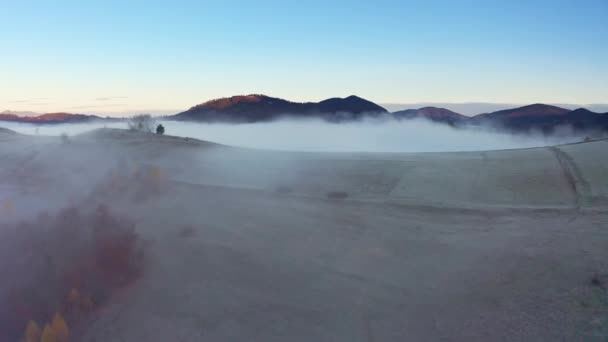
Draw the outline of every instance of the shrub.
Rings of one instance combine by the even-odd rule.
[[[596,273],[594,274],[593,274],[590,280],[591,284],[592,285],[599,288],[604,290],[608,290],[608,275],[604,275]]]
[[[186,225],[188,226],[183,226],[179,229],[179,233],[178,233],[181,238],[189,238],[194,236],[196,232],[194,228],[195,227],[190,226]]]
[[[57,342],[57,339],[53,330],[49,324],[46,324],[43,330],[41,337],[41,342]]]
[[[134,164],[130,165],[125,165],[109,170],[104,180],[100,182],[94,191],[96,195],[104,196],[107,198],[115,196],[133,196],[133,199],[138,202],[157,196],[165,190],[168,182],[168,177],[166,172],[158,166],[145,164]]]
[[[156,133],[160,135],[163,135],[165,133],[165,129],[163,125],[162,124],[158,124],[158,126],[156,128]]]
[[[276,187],[275,191],[280,194],[288,194],[293,192],[293,190],[291,187],[284,185],[280,185]]]
[[[38,325],[35,321],[30,320],[27,325],[25,334],[24,339],[25,342],[39,342],[41,338],[41,331]]]
[[[335,191],[331,192],[329,192],[325,195],[329,199],[342,200],[347,198],[348,197],[348,193],[339,191]]]
[[[57,342],[67,342],[69,335],[69,330],[67,325],[62,315],[56,312],[51,323],[51,327],[55,336]]]

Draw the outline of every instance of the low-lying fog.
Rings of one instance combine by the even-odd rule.
[[[307,121],[286,120],[270,123],[240,124],[204,124],[188,122],[158,121],[164,125],[167,135],[189,137],[234,146],[264,149],[303,151],[352,152],[356,151],[375,152],[438,152],[491,150],[536,147],[579,141],[579,138],[566,135],[549,137],[539,135],[517,136],[481,128],[475,129],[457,129],[423,120],[389,121],[370,121],[335,124],[314,120]],[[0,122],[0,127],[8,128],[20,133],[58,136],[64,133],[74,135],[100,127],[117,128],[127,128],[126,122],[43,125],[38,125],[7,122]]]

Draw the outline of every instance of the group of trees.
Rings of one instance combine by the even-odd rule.
[[[95,211],[84,206],[64,209],[55,214],[40,214],[37,218],[16,223],[0,222],[0,231],[5,233],[0,241],[0,250],[3,256],[0,260],[0,274],[5,275],[0,283],[0,341],[52,342],[67,342],[72,328],[77,326],[93,313],[94,309],[107,302],[114,293],[139,277],[144,267],[143,244],[137,233],[135,222],[104,205],[99,205]],[[11,213],[14,203],[5,201],[2,206],[0,214]]]
[[[142,114],[140,115],[136,115],[131,117],[127,123],[129,129],[142,132],[150,132],[150,133],[154,131],[154,127],[156,126],[155,131],[158,134],[162,135],[165,131],[164,126],[161,124],[156,125],[156,121],[150,115],[146,114]]]

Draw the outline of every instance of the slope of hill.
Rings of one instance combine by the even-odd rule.
[[[474,117],[481,118],[510,119],[514,119],[520,117],[537,117],[560,116],[568,113],[570,110],[563,108],[549,105],[541,104],[532,104],[525,106],[516,108],[497,111],[489,113],[480,114]]]
[[[608,130],[608,115],[592,112],[586,109],[581,108],[574,110],[570,110],[554,106],[539,104],[534,104],[517,108],[482,114],[475,116],[468,120],[468,123],[474,125],[487,125],[515,132],[524,132],[535,130],[546,133],[550,133],[559,127],[570,127],[576,130]]]
[[[6,114],[13,115],[22,116],[20,117],[29,116],[38,116],[42,114],[30,111],[17,111],[9,110],[5,110],[1,112],[0,111],[0,115]]]
[[[43,114],[35,116],[23,116],[2,112],[4,113],[0,113],[0,121],[5,121],[26,123],[47,124],[70,123],[84,122],[96,120],[100,120],[103,118],[93,115],[78,114],[64,113],[51,113]]]
[[[196,106],[168,118],[176,120],[210,122],[261,122],[274,120],[280,117],[321,118],[331,121],[341,121],[361,118],[367,115],[376,116],[387,112],[385,109],[371,102],[355,96],[350,96],[346,98],[334,98],[325,100],[318,103],[311,102],[305,103],[298,103],[262,95],[246,95],[212,100]]]
[[[570,112],[565,115],[566,121],[573,129],[580,130],[597,130],[608,131],[608,113],[599,114],[591,111],[584,108],[580,108]]]
[[[317,104],[314,111],[315,112],[323,114],[325,119],[332,121],[336,121],[354,119],[359,119],[364,116],[378,116],[384,113],[387,113],[387,110],[380,106],[374,103],[353,95],[346,98],[333,98],[322,101]]]
[[[400,120],[404,119],[423,118],[433,121],[437,122],[446,123],[452,125],[458,124],[467,121],[468,117],[458,113],[449,110],[444,108],[432,107],[424,107],[417,109],[410,109],[396,112],[392,113],[395,118]]]
[[[0,134],[12,134],[10,135],[16,134],[16,132],[12,130],[6,128],[0,127]]]

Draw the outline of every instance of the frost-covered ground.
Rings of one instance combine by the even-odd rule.
[[[83,341],[243,341],[533,341],[604,341],[608,336],[606,277],[608,273],[607,150],[605,141],[559,147],[514,151],[423,154],[290,153],[233,149],[195,140],[115,130],[101,130],[64,140],[58,137],[0,136],[0,183],[3,220],[27,219],[44,210],[54,213],[69,204],[92,205],[103,200],[112,212],[128,216],[144,246],[143,272],[136,282],[112,295],[85,320],[77,338]],[[343,192],[342,200],[328,194]]]

